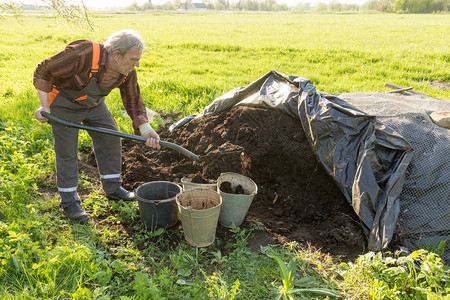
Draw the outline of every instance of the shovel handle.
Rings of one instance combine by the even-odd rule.
[[[90,126],[80,124],[61,119],[50,114],[44,111],[41,111],[41,115],[46,118],[50,120],[66,126],[100,133],[136,140],[145,142],[148,140],[144,137],[130,134],[108,129]],[[165,141],[160,141],[160,146],[168,148],[174,150],[194,160],[199,160],[197,155],[182,147],[176,144]]]

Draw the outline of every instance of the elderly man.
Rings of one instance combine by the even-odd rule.
[[[49,120],[41,115],[41,111],[50,112],[56,116],[69,121],[109,129],[118,130],[116,123],[105,103],[105,98],[115,87],[119,88],[124,107],[131,118],[135,134],[140,134],[148,139],[146,144],[151,147],[159,149],[159,136],[148,123],[145,106],[140,93],[135,67],[139,66],[144,46],[142,38],[134,30],[122,30],[112,34],[105,43],[99,43],[88,40],[81,40],[71,43],[62,51],[51,57],[40,62],[35,69],[33,82],[38,91],[41,106],[35,112],[36,119],[43,123]],[[56,162],[57,185],[61,200],[61,206],[69,220],[80,221],[88,219],[86,212],[82,208],[80,199],[77,193],[78,173],[77,161],[78,143],[78,129],[52,124]],[[92,139],[103,188],[108,199],[129,201],[134,200],[134,193],[128,191],[121,187],[121,138],[99,133],[89,132]]]

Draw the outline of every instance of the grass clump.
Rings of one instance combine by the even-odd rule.
[[[359,257],[355,263],[341,263],[339,267],[339,272],[344,279],[341,285],[352,297],[363,295],[367,295],[372,299],[448,299],[450,291],[450,268],[444,265],[438,254],[423,249],[419,249],[406,256],[399,256],[399,253],[390,253],[386,254],[370,252]]]

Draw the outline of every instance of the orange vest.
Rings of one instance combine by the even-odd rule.
[[[93,55],[92,59],[90,75],[90,79],[94,74],[98,73],[99,68],[99,64],[98,64],[100,57],[100,44],[96,42],[92,41],[91,42],[93,46]],[[48,95],[48,104],[50,105],[59,93],[59,91],[55,88],[53,88],[51,92]],[[88,97],[86,95],[75,99],[75,101],[80,100],[84,100]]]

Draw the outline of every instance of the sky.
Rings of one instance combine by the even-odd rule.
[[[130,5],[135,2],[140,5],[148,1],[146,0],[84,0],[85,5],[89,8],[93,9],[116,8],[122,7],[126,7]],[[328,0],[275,0],[279,3],[284,3],[290,6],[295,5],[299,3],[310,3],[312,4],[320,2],[327,3],[330,1]],[[366,2],[368,0],[337,0],[338,2],[343,3],[352,3],[360,5]],[[18,0],[14,2],[23,3],[27,3],[34,4],[39,3],[39,0]],[[152,4],[162,4],[171,0],[152,0]],[[80,4],[80,0],[69,0],[76,4]],[[192,0],[192,2],[202,2],[202,0]]]

